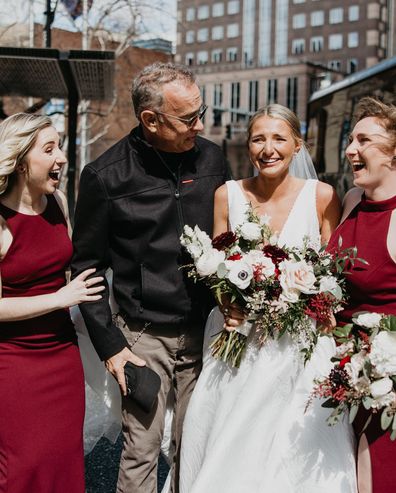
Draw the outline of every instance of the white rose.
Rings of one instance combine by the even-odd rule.
[[[375,381],[371,383],[370,388],[370,392],[373,398],[377,399],[387,394],[391,391],[393,387],[393,383],[391,379],[389,377],[385,377],[383,378]]]
[[[242,237],[246,240],[250,241],[254,241],[258,240],[262,237],[261,228],[259,224],[247,222],[240,226],[240,233]]]
[[[380,331],[374,338],[372,342],[369,358],[377,373],[383,376],[391,375],[396,373],[396,332]]]
[[[316,280],[313,270],[313,267],[304,261],[300,261],[284,260],[278,265],[281,273],[279,279],[285,297],[291,301],[296,301],[296,294],[298,299],[300,292],[307,294],[316,293],[317,291],[314,285]]]
[[[320,280],[320,284],[319,291],[322,292],[327,292],[333,295],[336,299],[341,300],[342,298],[342,290],[340,286],[339,286],[335,277],[331,276],[325,276]]]
[[[363,327],[370,328],[374,328],[379,326],[380,321],[382,317],[380,314],[376,313],[365,312],[360,314],[356,317],[354,319],[355,322],[359,325]]]
[[[243,260],[236,260],[234,261],[227,261],[226,264],[229,271],[227,277],[232,283],[242,290],[248,287],[253,276],[253,272],[252,268],[248,263]]]
[[[203,277],[209,276],[215,274],[220,263],[224,261],[225,257],[224,251],[220,251],[213,249],[204,253],[203,253],[196,263],[196,268],[199,275]]]

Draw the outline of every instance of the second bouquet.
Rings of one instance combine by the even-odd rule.
[[[321,324],[327,324],[334,313],[341,309],[345,299],[344,278],[342,274],[347,263],[356,260],[356,249],[351,249],[330,254],[322,248],[316,248],[306,240],[301,248],[282,246],[278,245],[278,237],[270,230],[270,216],[258,216],[250,206],[246,214],[246,221],[236,228],[235,232],[226,232],[212,239],[197,227],[185,226],[181,239],[182,244],[192,257],[193,263],[188,266],[190,276],[203,281],[210,287],[220,305],[227,299],[229,303],[237,303],[246,314],[246,322],[234,331],[221,330],[211,345],[213,356],[231,364],[235,367],[239,367],[250,330],[254,330],[261,344],[269,337],[279,338],[288,333],[303,355],[305,361],[309,360],[318,338],[314,320]]]

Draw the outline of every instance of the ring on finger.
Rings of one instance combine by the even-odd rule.
[[[225,308],[224,308],[223,312],[225,316],[228,316],[230,312],[229,308],[227,307]]]

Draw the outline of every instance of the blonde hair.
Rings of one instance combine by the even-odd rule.
[[[286,122],[290,128],[293,136],[296,142],[301,143],[302,141],[300,122],[298,118],[295,113],[288,108],[282,105],[274,103],[259,109],[250,119],[248,124],[247,133],[247,139],[249,144],[251,136],[252,128],[255,122],[262,117],[265,116],[282,120]]]
[[[52,121],[49,117],[40,115],[24,113],[17,113],[5,119],[0,125],[0,194],[4,193],[8,186],[9,178],[14,172],[17,166],[22,163],[26,155],[34,145],[38,135],[41,130],[52,125]]]

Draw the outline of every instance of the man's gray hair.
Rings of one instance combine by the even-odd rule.
[[[146,109],[150,109],[154,111],[158,111],[162,108],[163,102],[163,96],[162,89],[164,85],[174,81],[179,81],[188,85],[195,83],[195,75],[186,67],[180,64],[156,62],[144,68],[134,80],[132,86],[132,101],[136,117],[140,121],[141,112]]]

